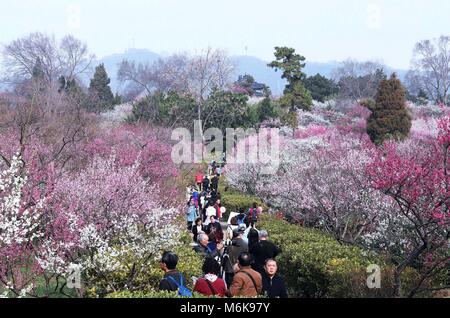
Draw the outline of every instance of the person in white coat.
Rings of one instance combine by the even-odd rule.
[[[212,216],[216,216],[216,208],[215,210],[214,206],[209,206],[206,210],[206,219],[204,223],[205,226],[209,225],[210,221],[210,217]]]

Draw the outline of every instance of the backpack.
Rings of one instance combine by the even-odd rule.
[[[173,277],[169,276],[166,278],[170,280],[178,287],[178,296],[183,297],[192,297],[193,295],[191,291],[186,287],[184,286],[183,281],[183,277],[180,273],[180,285]]]

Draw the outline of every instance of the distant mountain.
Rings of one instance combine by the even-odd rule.
[[[274,95],[281,95],[286,84],[285,80],[281,79],[281,71],[276,72],[266,65],[270,62],[251,56],[233,56],[232,59],[237,67],[234,76],[237,80],[238,76],[248,74],[253,76],[257,82],[263,83],[269,86]],[[94,67],[103,62],[111,80],[111,87],[114,93],[117,91],[122,92],[123,88],[117,79],[118,66],[123,59],[134,61],[138,63],[152,63],[162,56],[146,49],[129,49],[123,53],[115,54],[105,57],[95,62]],[[331,77],[333,71],[339,66],[339,62],[335,61],[324,63],[312,62],[306,61],[305,73],[310,77],[319,73],[324,76]],[[396,72],[401,80],[405,77],[406,71],[402,70],[395,70],[389,68],[386,73]],[[88,85],[90,80],[86,79],[82,80]],[[89,78],[93,75],[90,73]]]

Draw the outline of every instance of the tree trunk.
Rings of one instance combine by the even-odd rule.
[[[404,268],[398,268],[395,270],[394,277],[394,297],[396,298],[400,298],[402,297],[401,288],[401,275],[403,271]]]

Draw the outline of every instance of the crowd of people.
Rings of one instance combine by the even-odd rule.
[[[204,261],[202,269],[203,273],[202,277],[194,279],[194,291],[207,296],[232,297],[236,296],[245,297],[255,297],[259,295],[271,298],[288,298],[287,289],[284,279],[278,274],[278,267],[276,258],[281,252],[280,248],[270,241],[267,231],[256,229],[258,217],[262,212],[262,208],[254,204],[246,210],[242,208],[227,222],[220,223],[226,210],[221,205],[219,187],[219,182],[225,162],[218,164],[214,161],[209,164],[207,173],[203,176],[200,172],[195,177],[195,185],[187,188],[186,198],[188,202],[186,214],[187,218],[187,228],[192,235],[193,241],[192,245],[194,250],[203,257]],[[161,269],[166,273],[159,286],[160,291],[178,291],[181,296],[181,289],[185,290],[185,284],[186,280],[182,273],[177,271],[178,256],[171,252],[164,252],[161,261]]]

